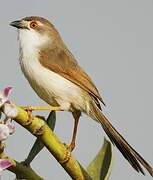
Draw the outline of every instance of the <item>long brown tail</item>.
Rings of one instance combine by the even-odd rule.
[[[94,102],[93,102],[90,107],[91,107],[92,115],[94,115],[94,116],[98,122],[100,122],[104,130],[110,139],[113,144],[116,145],[116,146],[122,154],[128,161],[131,165],[137,172],[141,172],[144,176],[145,175],[144,171],[142,167],[142,166],[147,169],[147,170],[153,178],[153,168],[137,153],[128,143],[119,133],[112,125],[108,120],[102,113],[101,111]]]

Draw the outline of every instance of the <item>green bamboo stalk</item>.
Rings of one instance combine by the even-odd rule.
[[[13,163],[14,165],[8,168],[8,170],[16,174],[16,179],[20,179],[35,180],[43,180],[43,178],[37,175],[35,171],[30,167],[25,166],[21,163],[18,162],[14,160],[13,159],[14,163]]]
[[[30,166],[30,164],[33,160],[44,147],[44,144],[37,138],[34,143],[27,157],[23,163],[27,166]],[[52,131],[54,131],[54,129],[56,121],[56,115],[55,111],[51,111],[46,121],[47,125],[51,128]],[[37,116],[38,118],[40,117],[38,116]]]
[[[4,159],[8,159],[12,164],[12,166],[8,168],[8,170],[14,173],[15,175],[16,173],[16,178],[19,179],[35,180],[43,180],[43,178],[38,175],[31,167],[24,166],[23,164],[18,162],[12,158],[8,156],[3,152],[0,153],[0,158]]]
[[[56,159],[71,177],[72,179],[77,180],[91,180],[91,178],[86,171],[72,155],[71,155],[69,160],[66,163],[65,160],[66,158],[68,153],[69,153],[66,147],[58,138],[43,120],[37,117],[33,117],[33,118],[32,122],[27,125],[28,119],[28,115],[26,111],[21,108],[17,107],[18,113],[16,117],[14,119],[15,121],[25,128],[35,136],[41,141],[43,142],[43,143],[49,151]],[[37,135],[40,134],[42,135]]]

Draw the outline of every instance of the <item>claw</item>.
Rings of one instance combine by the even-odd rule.
[[[32,113],[32,111],[37,110],[43,110],[58,111],[62,111],[61,107],[46,106],[21,106],[21,108],[23,108],[26,112],[27,110],[28,115],[28,119],[26,123],[25,122],[25,126],[26,126],[32,123],[33,118]]]
[[[71,156],[71,151],[70,151],[68,146],[66,144],[67,148],[66,154],[64,159],[59,161],[61,163],[59,164],[64,164],[68,162],[70,160]]]
[[[32,110],[30,106],[23,109],[26,111],[27,111],[28,117],[28,118],[25,124],[23,125],[27,126],[31,124],[33,119],[32,112]]]
[[[73,151],[75,147],[75,143],[73,141],[72,143],[68,145],[67,149],[71,152]]]

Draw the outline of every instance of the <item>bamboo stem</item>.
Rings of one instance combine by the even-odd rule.
[[[18,113],[14,120],[29,131],[30,132],[39,139],[40,139],[49,151],[56,159],[71,177],[72,179],[77,180],[91,180],[90,176],[87,173],[75,158],[71,155],[70,159],[67,162],[63,163],[61,162],[64,162],[66,157],[67,157],[68,152],[67,148],[63,145],[58,138],[43,120],[39,118],[35,117],[33,119],[31,123],[27,125],[26,126],[28,119],[28,115],[26,111],[19,107],[17,107],[18,111]]]

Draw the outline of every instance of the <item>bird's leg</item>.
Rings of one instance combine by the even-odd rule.
[[[27,111],[41,110],[45,110],[56,111],[62,111],[63,109],[62,108],[58,106],[59,107],[51,106],[22,106],[20,107]]]
[[[74,120],[74,126],[73,133],[72,137],[71,142],[68,146],[69,151],[72,152],[75,147],[75,143],[76,139],[77,131],[79,119],[81,115],[81,112],[79,111],[75,112],[72,113]]]
[[[71,157],[71,152],[74,150],[75,146],[76,137],[78,125],[79,119],[81,115],[81,112],[79,111],[75,111],[77,112],[72,112],[72,113],[74,120],[74,126],[73,133],[72,137],[71,142],[68,146],[67,144],[67,150],[68,150],[66,154],[66,158],[65,156],[64,160],[60,161],[61,164],[63,164],[67,162],[68,162]]]
[[[28,119],[25,125],[27,125],[31,124],[33,118],[32,113],[32,111],[37,110],[43,110],[58,111],[62,111],[62,108],[61,107],[47,106],[21,106],[21,108],[23,108],[26,112],[27,110],[28,115]]]

